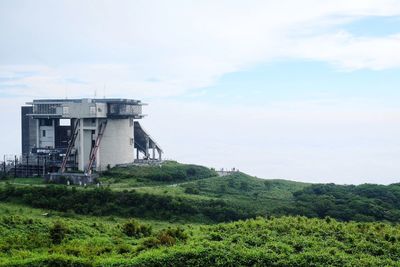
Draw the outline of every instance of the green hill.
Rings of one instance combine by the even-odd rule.
[[[44,210],[31,209],[16,205],[0,204],[0,266],[397,266],[400,259],[400,227],[382,223],[371,223],[339,222],[332,219],[309,219],[302,217],[261,218],[209,226],[205,225],[189,224],[179,225],[156,221],[123,219],[116,217],[97,217],[58,213],[48,213]]]
[[[119,167],[108,170],[98,179],[104,184],[101,188],[90,186],[86,188],[59,185],[47,186],[38,178],[19,178],[0,182],[0,200],[28,205],[34,207],[51,209],[59,211],[71,211],[75,213],[106,216],[111,215],[126,217],[135,217],[174,221],[185,221],[209,223],[273,215],[298,215],[323,218],[327,216],[345,221],[353,220],[360,221],[385,221],[400,222],[400,186],[396,184],[387,186],[377,185],[344,186],[332,184],[311,184],[282,180],[267,180],[254,177],[239,172],[219,177],[215,171],[198,165],[184,164],[169,161],[161,165]]]
[[[167,162],[161,165],[120,167],[108,170],[98,180],[103,184],[99,188],[95,185],[86,187],[45,184],[41,178],[21,178],[0,180],[0,266],[397,266],[400,259],[400,184],[345,186],[330,184],[311,184],[282,180],[267,180],[254,177],[239,172],[219,177],[215,171],[201,166]]]
[[[132,187],[164,185],[178,183],[217,176],[216,172],[208,168],[202,166],[190,164],[183,164],[173,161],[167,161],[163,163],[155,165],[136,165],[124,167],[116,167],[102,173],[100,180],[103,183],[111,186],[115,189],[126,189]]]

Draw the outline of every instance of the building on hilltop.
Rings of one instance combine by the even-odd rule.
[[[128,164],[137,161],[156,161],[161,160],[162,150],[152,137],[143,129],[138,120],[143,118],[142,109],[143,104],[140,100],[122,99],[38,99],[28,103],[21,108],[22,140],[22,154],[31,157],[50,156],[48,161],[53,163],[57,171],[62,173],[68,170],[79,170],[90,174],[92,170],[101,171],[119,164]]]

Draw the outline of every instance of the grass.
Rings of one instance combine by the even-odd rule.
[[[248,210],[257,214],[263,215],[272,214],[277,210],[293,205],[293,192],[298,191],[308,186],[310,184],[283,180],[269,180],[261,179],[249,176],[243,173],[236,173],[226,176],[218,177],[214,171],[201,166],[186,164],[182,164],[175,162],[169,161],[161,165],[120,167],[109,170],[100,177],[103,186],[107,187],[114,191],[134,190],[140,193],[152,195],[167,196],[177,198],[197,201],[212,200],[223,200],[243,210]],[[18,178],[9,181],[19,186],[31,184],[30,185],[42,186],[43,182],[38,178]],[[83,190],[80,186],[77,190]]]
[[[27,185],[41,185],[45,184],[44,179],[41,177],[31,177],[29,178],[9,178],[0,180],[0,184],[10,183],[14,184]]]
[[[286,207],[297,208],[294,196],[310,197],[307,191],[321,193],[311,189],[310,184],[281,180],[265,180],[238,173],[218,178],[215,172],[204,167],[168,162],[162,166],[138,166],[112,169],[99,179],[112,190],[95,190],[78,187],[66,190],[66,186],[57,186],[48,191],[40,178],[18,178],[0,182],[0,186],[7,188],[6,182],[14,184],[15,191],[27,191],[17,201],[31,205],[32,199],[44,204],[51,200],[49,208],[61,203],[74,203],[75,195],[81,197],[78,206],[97,204],[94,211],[101,209],[117,196],[125,196],[115,208],[119,208],[129,200],[126,188],[140,193],[139,202],[123,207],[129,212],[149,199],[144,212],[154,211],[158,214],[173,214],[173,216],[161,216],[159,220],[145,219],[142,213],[137,213],[134,221],[130,217],[78,215],[68,207],[65,212],[32,208],[10,202],[6,203],[0,202],[0,266],[283,266],[400,266],[400,224],[384,222],[340,222],[328,217],[321,219],[310,219],[300,216],[275,218],[271,215]],[[258,214],[268,215],[249,220],[218,224],[211,220],[205,220],[204,215],[194,213],[196,220],[183,214],[187,207],[183,205],[190,203],[196,209],[200,209],[200,203],[210,203],[216,199],[228,203],[227,209],[218,210],[218,205],[211,208],[218,215],[224,213],[231,214],[232,207],[245,211],[254,211]],[[364,186],[359,189],[364,194],[376,194],[377,188]],[[72,199],[66,197],[73,191],[77,191]],[[50,195],[35,194],[47,190]],[[150,226],[151,232],[139,231]],[[385,186],[378,195],[388,192]],[[102,196],[108,198],[106,202],[99,201]],[[163,208],[168,198],[171,202]],[[336,191],[341,189],[331,185]],[[176,213],[178,207],[183,210]]]
[[[173,224],[166,222],[147,220],[137,220],[135,225],[148,225],[152,227],[151,233],[142,234],[131,236],[124,230],[131,220],[112,217],[97,217],[53,212],[45,216],[47,210],[28,208],[20,205],[0,203],[0,266],[397,266],[400,259],[400,226],[386,223],[373,223],[339,222],[329,218],[323,219],[309,219],[302,217],[260,218],[213,225],[191,224]],[[61,243],[54,243],[55,228],[61,233]]]
[[[126,167],[117,167],[103,173],[102,177],[99,179],[102,183],[110,186],[110,188],[117,190],[148,186],[169,185],[194,180],[207,178],[217,176],[216,172],[205,167],[191,164],[183,164],[173,161],[167,161],[159,165],[137,165]]]
[[[185,192],[191,192],[191,195],[195,195],[217,199],[221,199],[230,202],[255,210],[261,214],[267,214],[274,210],[292,203],[293,199],[293,193],[310,185],[305,183],[282,180],[268,180],[252,177],[243,173],[235,173],[230,175],[205,179],[186,183],[179,185],[183,190]]]

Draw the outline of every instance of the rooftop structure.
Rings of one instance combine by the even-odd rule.
[[[161,160],[162,150],[152,137],[143,129],[138,120],[143,118],[142,109],[143,104],[140,100],[124,99],[38,99],[28,103],[21,108],[22,138],[22,154],[27,155],[52,155],[60,172],[77,169],[89,174],[94,170],[100,171],[119,164],[127,164],[132,163],[136,160],[140,161],[153,160]]]

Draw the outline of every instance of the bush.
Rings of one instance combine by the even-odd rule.
[[[141,224],[136,220],[132,219],[124,224],[122,227],[122,232],[128,236],[131,237],[135,237],[137,238],[149,236],[151,234],[152,230],[151,226],[146,224]]]
[[[52,241],[53,244],[60,244],[63,240],[69,231],[68,229],[62,222],[58,221],[53,224],[53,225],[50,229],[50,237]]]
[[[206,217],[206,219],[214,221],[228,221],[253,217],[253,213],[243,208],[238,209],[228,202],[211,200],[194,200],[168,196],[169,195],[156,195],[144,193],[140,193],[133,190],[129,191],[115,192],[108,189],[101,188],[82,190],[77,190],[73,187],[69,188],[66,186],[56,186],[52,185],[44,187],[18,187],[0,188],[0,200],[26,204],[33,207],[55,210],[62,212],[73,212],[77,214],[85,214],[98,216],[113,215],[127,217],[136,217],[140,216],[148,218],[159,219],[168,219],[179,216],[180,218],[185,219]]]
[[[185,193],[190,194],[199,194],[200,192],[197,188],[193,187],[186,187],[184,191]]]

